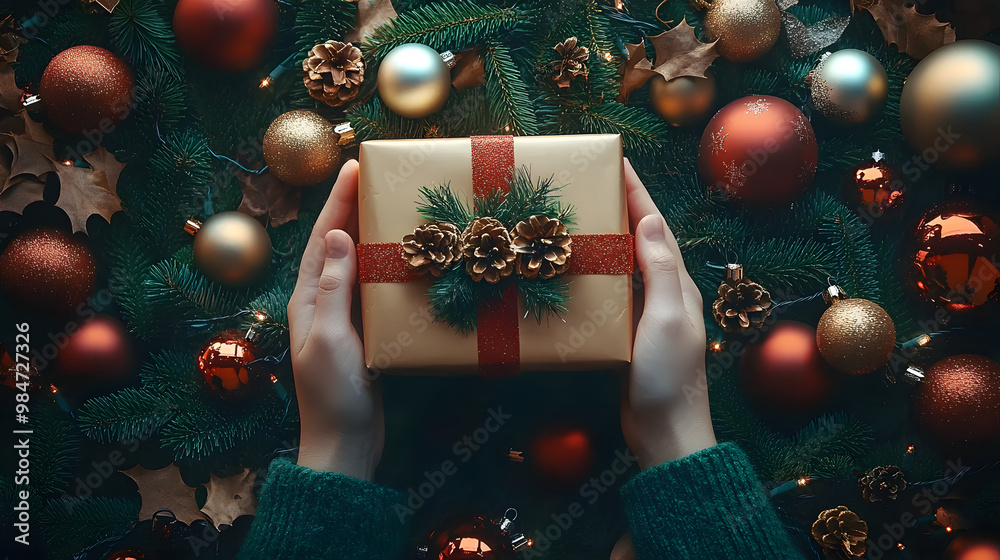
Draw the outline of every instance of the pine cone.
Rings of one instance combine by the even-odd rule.
[[[532,279],[536,277],[547,279],[566,271],[572,251],[571,239],[564,224],[559,219],[551,219],[544,215],[535,215],[518,223],[514,229],[512,247],[517,256],[515,263],[517,272],[526,278]]]
[[[495,284],[512,273],[514,269],[515,254],[511,247],[511,237],[505,227],[497,220],[487,217],[475,219],[462,234],[462,251],[468,274],[477,282],[485,279],[488,283]]]
[[[870,503],[887,500],[895,500],[900,492],[906,489],[907,485],[903,472],[899,467],[893,466],[873,467],[858,479],[862,497]]]
[[[302,66],[306,73],[303,79],[305,85],[312,97],[332,107],[344,105],[356,97],[364,80],[364,70],[365,64],[360,50],[351,44],[329,40],[324,43],[314,46],[303,61]]]
[[[846,558],[862,556],[865,552],[868,527],[867,524],[845,506],[840,506],[836,508],[822,511],[812,526],[811,530],[813,538],[825,548],[824,552],[828,558]]]
[[[552,78],[560,88],[567,88],[576,76],[588,77],[588,70],[585,64],[589,57],[589,48],[577,45],[578,41],[576,37],[572,37],[558,44],[554,48],[562,58],[551,63],[554,72]]]
[[[442,222],[433,222],[416,227],[414,232],[403,237],[402,244],[405,258],[411,268],[419,273],[429,273],[436,277],[441,276],[453,263],[461,260],[462,254],[459,241],[461,233],[453,224]]]
[[[760,328],[770,313],[772,304],[769,292],[760,285],[744,278],[737,279],[726,279],[720,285],[718,291],[719,298],[713,304],[713,314],[717,323],[727,332],[740,332],[750,329]]]

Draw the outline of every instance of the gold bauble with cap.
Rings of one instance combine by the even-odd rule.
[[[854,375],[862,375],[870,373],[885,365],[889,360],[895,347],[896,333],[894,323],[886,311],[876,303],[860,298],[850,298],[839,286],[832,286],[823,294],[829,306],[820,319],[816,329],[817,346],[824,361],[839,371]]]
[[[193,247],[195,265],[212,281],[233,286],[240,286],[254,283],[263,277],[270,265],[273,251],[270,238],[264,227],[252,217],[238,212],[229,211],[215,214],[202,223],[192,219],[185,224],[185,230],[195,236]]]
[[[407,43],[394,48],[384,57],[379,66],[377,78],[377,86],[381,98],[391,110],[406,118],[423,118],[439,110],[445,104],[451,89],[451,77],[448,65],[439,53],[426,45],[415,43]]]

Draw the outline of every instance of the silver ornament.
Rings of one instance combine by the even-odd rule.
[[[847,124],[858,124],[866,122],[881,110],[887,97],[889,83],[885,70],[877,59],[864,51],[853,49],[845,49],[823,55],[817,67],[808,75],[814,104],[825,117],[832,121]]]

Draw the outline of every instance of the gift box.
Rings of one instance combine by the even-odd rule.
[[[632,343],[632,303],[633,241],[629,232],[621,141],[617,134],[531,137],[481,136],[472,138],[368,141],[360,145],[359,216],[359,279],[366,364],[373,373],[506,376],[522,371],[607,369],[623,367],[630,362]],[[437,251],[433,262],[415,259],[403,249],[406,235],[412,249],[415,229],[433,222],[427,214],[428,194],[446,192],[478,218],[485,218],[480,209],[511,220],[513,206],[526,198],[524,189],[509,195],[510,189],[529,184],[534,188],[548,181],[555,188],[548,194],[562,209],[535,223],[520,215],[526,225],[509,224],[495,231],[491,226],[470,236],[461,236],[453,253]],[[447,309],[474,319],[473,328],[463,329],[443,318],[427,291],[448,298],[452,293],[447,282],[459,282],[467,288],[453,293],[493,294],[466,306],[455,303]],[[525,294],[554,284],[564,294],[560,312],[538,313],[538,296],[529,307]],[[532,225],[553,234],[566,233],[558,239],[567,251],[539,245],[526,246],[524,231]],[[468,233],[468,222],[441,226],[443,243]],[[508,238],[519,244],[514,261],[502,262],[512,254],[498,249]],[[565,230],[554,230],[550,219],[567,221]],[[482,239],[483,248],[467,249],[487,233],[497,238]],[[538,247],[550,251],[536,258],[526,253]]]

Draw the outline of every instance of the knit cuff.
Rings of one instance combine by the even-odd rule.
[[[767,558],[796,559],[800,557],[794,549],[782,524],[777,517],[745,454],[734,444],[724,443],[680,459],[656,466],[637,475],[621,489],[637,560],[661,560],[665,558],[701,558],[754,559]]]
[[[336,473],[318,472],[295,464],[285,459],[276,459],[271,464],[266,481],[261,492],[256,517],[239,555],[240,560],[335,558],[339,560],[400,559],[407,527],[395,512],[402,502],[402,494],[371,482]]]

